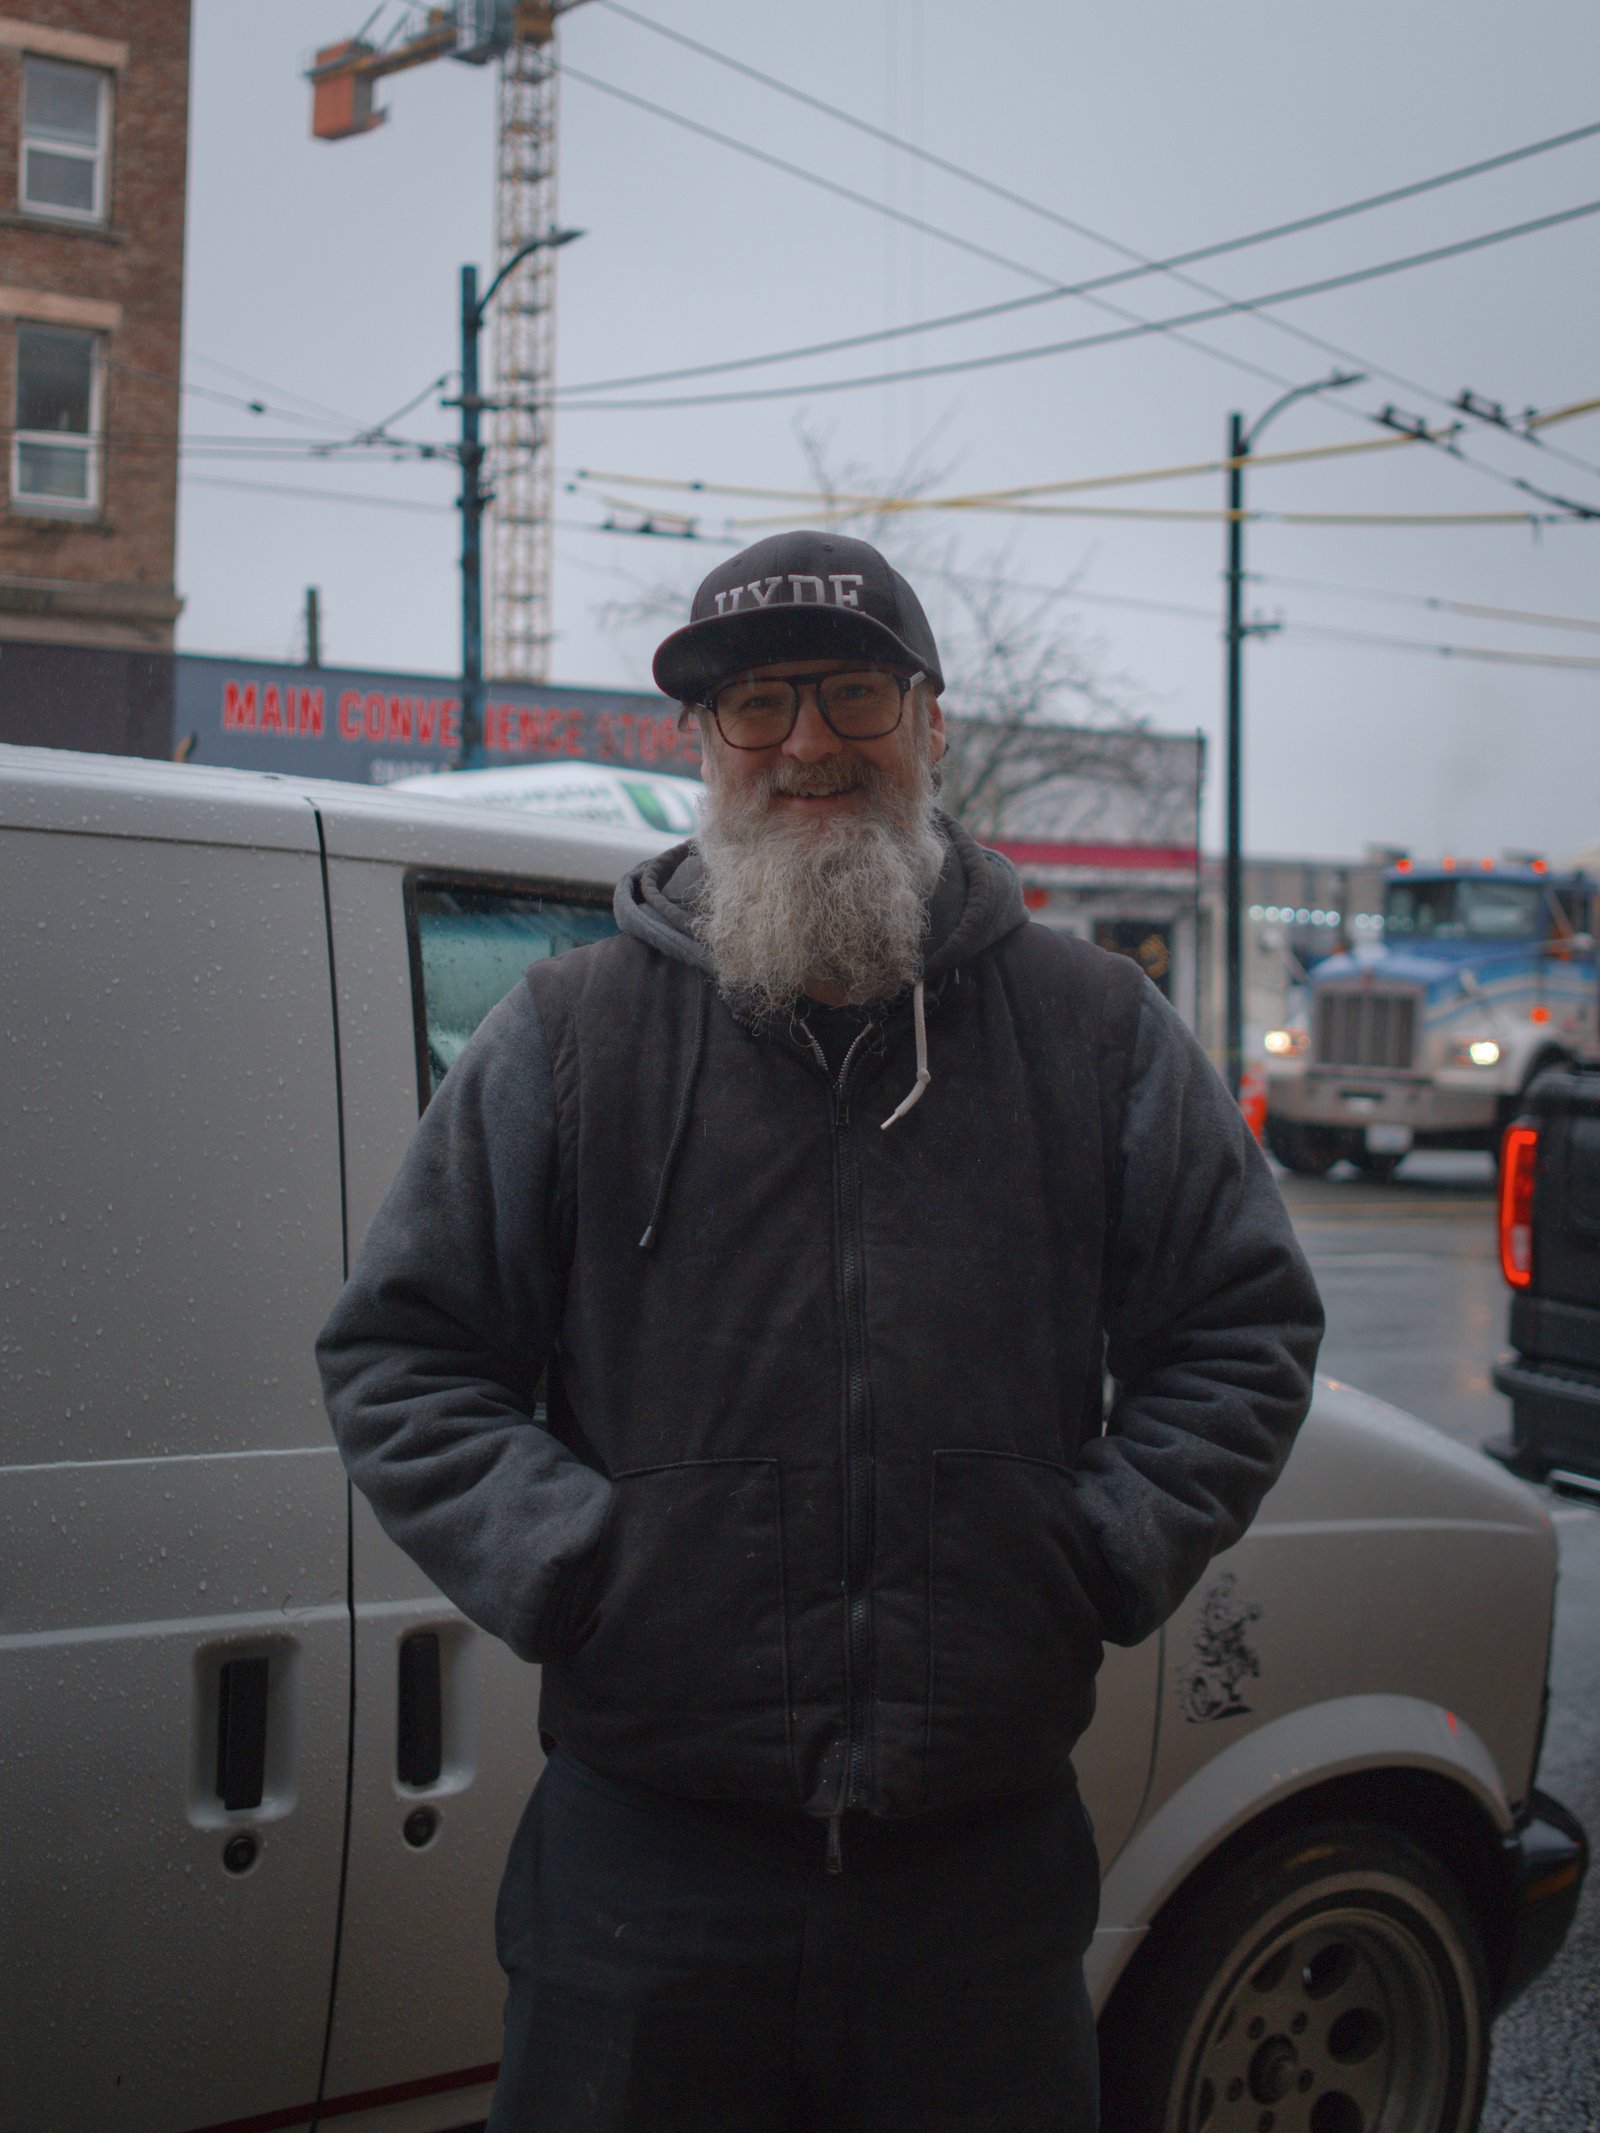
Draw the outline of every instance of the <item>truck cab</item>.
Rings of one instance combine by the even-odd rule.
[[[1266,1141],[1273,1154],[1291,1170],[1317,1176],[1345,1158],[1372,1176],[1388,1177],[1413,1147],[1493,1150],[1529,1083],[1546,1068],[1600,1055],[1600,1016],[1595,945],[1596,883],[1583,872],[1552,872],[1542,861],[1521,865],[1446,860],[1431,868],[1404,859],[1386,872],[1381,925],[1375,934],[1317,965],[1307,978],[1304,1011],[1293,1026],[1268,1032]]]

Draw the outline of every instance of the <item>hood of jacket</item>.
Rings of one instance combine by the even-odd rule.
[[[923,979],[934,981],[1028,922],[1018,875],[1003,855],[976,842],[958,823],[939,813],[935,825],[947,848],[945,863],[930,900],[928,945]],[[639,939],[664,956],[709,972],[710,958],[694,930],[694,910],[704,868],[695,844],[685,842],[656,855],[624,875],[615,892],[614,913],[620,931]]]

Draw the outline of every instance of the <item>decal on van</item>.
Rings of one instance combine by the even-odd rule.
[[[1181,1710],[1189,1723],[1209,1722],[1247,1713],[1253,1708],[1240,1695],[1240,1683],[1261,1673],[1261,1658],[1247,1638],[1248,1627],[1263,1613],[1260,1604],[1235,1597],[1236,1575],[1229,1571],[1208,1588],[1200,1606],[1192,1647],[1193,1657],[1180,1668],[1175,1688]]]

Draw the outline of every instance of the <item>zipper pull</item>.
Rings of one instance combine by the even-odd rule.
[[[843,1868],[841,1838],[842,1813],[837,1812],[828,1818],[826,1870],[830,1875],[842,1874]]]

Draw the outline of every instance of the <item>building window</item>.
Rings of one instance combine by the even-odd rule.
[[[97,336],[89,332],[18,323],[12,493],[16,503],[65,510],[95,510],[99,503],[98,425],[99,373]]]
[[[110,77],[101,70],[30,57],[24,61],[21,157],[21,206],[28,211],[81,222],[102,222],[106,212],[110,98]]]

